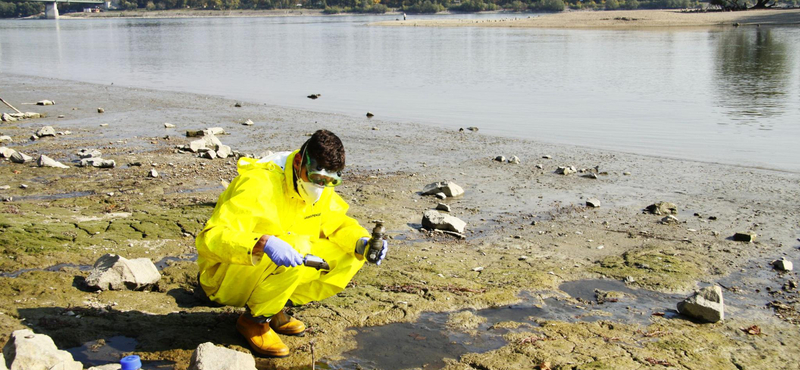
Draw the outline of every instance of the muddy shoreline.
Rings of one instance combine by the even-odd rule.
[[[492,136],[368,118],[285,109],[255,101],[238,102],[213,96],[127,88],[0,73],[4,83],[3,98],[21,110],[45,113],[46,118],[0,124],[0,135],[10,135],[13,141],[0,144],[34,157],[44,154],[71,166],[66,170],[0,160],[0,198],[13,200],[0,203],[0,271],[7,273],[27,269],[43,269],[62,263],[88,265],[105,253],[158,259],[194,254],[193,239],[211,212],[223,185],[235,176],[234,159],[203,159],[176,151],[176,146],[187,144],[186,130],[222,127],[230,134],[219,137],[223,143],[245,153],[294,149],[318,128],[327,128],[341,136],[347,148],[346,182],[338,190],[351,205],[350,214],[366,226],[373,218],[387,221],[392,252],[384,265],[361,270],[350,287],[336,297],[295,310],[295,315],[311,326],[309,336],[286,339],[294,354],[282,360],[257,359],[259,369],[309,366],[311,339],[318,359],[330,365],[357,363],[357,329],[392,323],[412,323],[429,311],[449,314],[448,329],[468,333],[481,325],[473,311],[516,304],[547,306],[551,297],[599,317],[594,321],[533,318],[507,320],[490,325],[506,343],[487,352],[470,352],[444,362],[446,369],[536,367],[548,362],[551,368],[644,368],[661,359],[679,368],[792,368],[798,359],[797,291],[781,288],[797,274],[773,271],[768,262],[783,257],[800,261],[799,173],[652,157]],[[233,326],[240,308],[207,307],[193,297],[197,267],[190,261],[173,261],[164,269],[161,284],[152,292],[114,291],[92,292],[81,285],[88,273],[70,265],[57,271],[28,271],[16,277],[0,277],[3,300],[0,304],[0,341],[5,342],[13,330],[27,328],[52,336],[59,348],[75,348],[89,341],[125,336],[138,342],[134,351],[146,360],[171,362],[174,369],[185,369],[193,349],[207,341],[249,353]],[[603,320],[603,306],[573,297],[558,288],[563,282],[601,278],[618,281],[632,276],[628,287],[685,296],[695,288],[721,282],[731,298],[724,323],[702,324],[677,316],[657,316],[678,302],[665,302],[659,307],[639,308],[649,325]],[[451,179],[466,190],[465,196],[445,200],[452,208],[451,214],[467,222],[466,240],[419,231],[422,212],[440,201],[418,193],[427,183]],[[76,152],[82,148],[97,149],[118,164],[114,169],[78,168]],[[641,213],[644,207],[659,200],[678,204],[678,224],[660,224],[661,216]],[[557,166],[600,170],[597,178],[553,173]],[[29,141],[29,137],[46,124],[72,134]],[[755,243],[734,242],[730,236],[746,230],[758,233]],[[520,157],[520,164],[494,162],[497,155]],[[768,335],[749,335],[739,328],[757,325]],[[601,200],[600,208],[586,208],[588,197]],[[57,102],[52,106],[28,105],[45,98]],[[779,300],[787,309],[780,312],[767,303]],[[427,344],[421,334],[407,346]],[[146,176],[153,167],[160,173],[156,179]],[[239,124],[249,118],[254,126]]]

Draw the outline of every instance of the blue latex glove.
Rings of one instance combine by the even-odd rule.
[[[279,266],[294,267],[303,264],[303,257],[289,244],[276,236],[272,236],[268,239],[263,251],[273,262]]]
[[[355,251],[359,254],[364,255],[366,251],[368,246],[369,238],[365,237],[361,237],[357,242]],[[382,240],[383,244],[382,251],[375,265],[380,265],[382,260],[386,257],[388,249],[388,244],[386,240]]]

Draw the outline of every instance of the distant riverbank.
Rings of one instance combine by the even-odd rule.
[[[575,11],[556,13],[532,17],[527,16],[523,13],[517,18],[493,20],[455,19],[431,20],[416,20],[412,18],[404,21],[394,21],[376,22],[371,25],[386,26],[463,27],[511,27],[534,28],[609,28],[613,29],[636,28],[687,27],[719,26],[730,25],[800,25],[800,9],[770,9],[733,12],[697,12],[674,10],[636,10],[614,11]]]
[[[143,10],[133,10],[111,11],[96,13],[86,13],[78,12],[61,14],[61,18],[169,18],[185,18],[208,17],[262,17],[285,16],[318,16],[323,14],[322,9],[296,9],[258,10],[246,10],[242,9],[232,10],[212,10],[190,9],[174,9],[172,10],[149,11]]]

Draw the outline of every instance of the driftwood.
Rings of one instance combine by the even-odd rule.
[[[16,111],[16,113],[22,114],[22,112],[17,109],[11,105],[11,104],[7,102],[2,98],[0,96],[0,102],[4,103],[7,106],[15,111]]]

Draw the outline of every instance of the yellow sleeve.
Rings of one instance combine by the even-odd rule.
[[[203,230],[196,239],[198,254],[210,260],[229,264],[248,265],[255,265],[259,263],[262,255],[254,256],[252,250],[264,232],[256,232],[256,225],[263,225],[269,222],[264,220],[270,215],[277,215],[271,200],[271,183],[267,176],[254,176],[250,173],[237,177],[221,195],[211,217]]]
[[[336,193],[332,191],[329,211],[323,213],[321,223],[321,231],[323,235],[333,242],[341,247],[345,252],[354,253],[356,241],[363,237],[370,237],[370,233],[358,223],[358,221],[346,215],[349,205]]]

